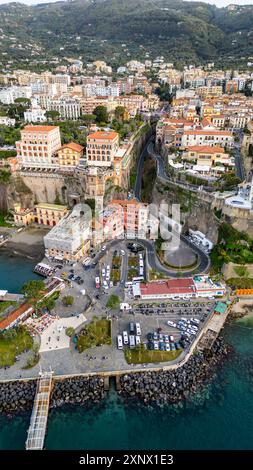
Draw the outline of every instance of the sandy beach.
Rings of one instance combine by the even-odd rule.
[[[19,233],[14,234],[11,239],[0,248],[3,251],[11,256],[19,255],[20,256],[24,256],[31,259],[37,260],[41,260],[44,256],[44,249],[43,238],[49,230],[45,228],[35,227],[28,227],[28,228]]]

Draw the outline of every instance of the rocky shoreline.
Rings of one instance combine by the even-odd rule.
[[[103,378],[96,376],[85,377],[77,376],[77,377],[60,380],[55,380],[53,386],[50,403],[50,408],[54,408],[62,406],[66,404],[72,404],[87,405],[91,403],[98,403],[105,397],[104,386],[104,382]],[[34,399],[36,390],[36,381],[33,380],[26,381],[4,382],[0,383],[0,412],[11,416],[11,415],[27,411],[32,409]]]
[[[134,399],[146,404],[155,404],[162,405],[166,403],[176,404],[184,400],[191,395],[197,393],[209,383],[214,375],[218,367],[226,358],[230,350],[220,336],[213,345],[210,351],[196,353],[181,367],[172,371],[147,371],[139,373],[124,374],[120,378],[120,390],[117,392],[125,399]],[[61,379],[54,380],[50,403],[50,408],[57,408],[67,404],[85,406],[99,403],[105,398],[106,394],[104,390],[104,379],[98,375],[86,377],[78,376],[70,378]],[[4,382],[0,383],[0,413],[11,415],[21,412],[27,411],[32,409],[36,388],[36,380],[26,381]]]
[[[118,393],[125,399],[137,399],[146,404],[155,404],[162,405],[167,403],[172,404],[176,404],[197,393],[209,383],[214,375],[217,367],[221,364],[228,355],[229,349],[220,336],[213,345],[210,351],[204,352],[199,352],[191,356],[187,363],[177,369],[172,371],[150,372],[151,371],[121,375],[120,382],[121,389]]]

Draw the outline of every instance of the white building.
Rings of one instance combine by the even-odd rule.
[[[48,110],[52,110],[56,111],[61,115],[59,116],[63,119],[77,120],[80,116],[81,114],[81,109],[80,102],[78,99],[69,97],[62,97],[58,99],[50,99],[48,105]]]
[[[45,253],[46,257],[58,260],[71,261],[76,261],[82,258],[86,255],[90,247],[92,214],[87,205],[78,204],[74,208],[71,213],[62,219],[44,238]]]
[[[213,145],[233,147],[234,142],[234,138],[232,132],[227,131],[211,130],[189,130],[183,132],[181,139],[181,147],[186,148],[186,147],[203,145],[207,146],[215,146]]]
[[[0,116],[0,123],[1,125],[5,125],[11,127],[15,126],[15,119],[10,118],[7,116]]]
[[[43,109],[34,102],[31,107],[31,108],[24,112],[24,118],[25,122],[34,123],[41,123],[46,122],[47,118],[46,117],[46,110]]]

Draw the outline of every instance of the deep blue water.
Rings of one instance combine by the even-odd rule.
[[[17,293],[25,281],[38,278],[38,276],[32,270],[36,262],[21,256],[12,256],[7,253],[4,249],[0,247],[0,290],[5,289],[13,293]]]
[[[253,329],[234,324],[226,327],[224,334],[227,341],[234,347],[235,351],[219,372],[209,388],[192,402],[188,402],[180,408],[175,409],[168,407],[162,409],[145,407],[136,402],[129,404],[125,404],[112,389],[106,400],[98,406],[92,406],[89,410],[76,406],[50,411],[48,425],[48,429],[45,445],[47,449],[169,449],[253,449]],[[0,449],[23,449],[29,424],[29,415],[15,417],[10,420],[4,416],[0,417]],[[10,263],[5,268],[5,274],[4,285],[11,290],[16,290],[23,281],[32,278],[26,261],[26,268],[20,269],[18,260],[16,271]],[[3,274],[0,256],[0,277]],[[17,279],[15,273],[19,273]]]

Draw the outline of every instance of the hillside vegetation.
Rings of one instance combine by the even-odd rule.
[[[104,58],[112,63],[122,63],[133,57],[144,57],[147,52],[152,56],[162,55],[178,64],[189,61],[201,61],[216,59],[223,63],[223,58],[229,59],[247,57],[253,54],[253,6],[239,7],[234,11],[199,2],[186,2],[178,0],[75,0],[71,2],[61,2],[29,6],[18,3],[0,5],[0,27],[1,31],[0,54],[4,53],[1,60],[5,63],[9,58],[22,61],[28,58],[39,59],[57,57],[82,57],[87,60]]]

